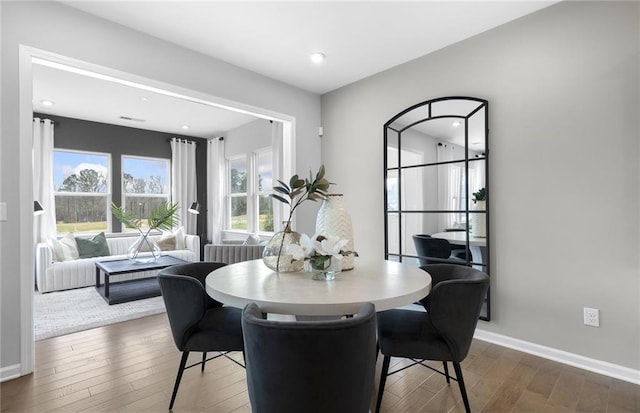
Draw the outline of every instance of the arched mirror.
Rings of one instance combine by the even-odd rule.
[[[472,266],[490,275],[489,256],[489,191],[487,175],[488,167],[488,101],[471,97],[443,97],[419,103],[397,114],[384,125],[385,235],[385,259],[419,264],[450,263]],[[490,297],[488,293],[480,319],[490,320]]]

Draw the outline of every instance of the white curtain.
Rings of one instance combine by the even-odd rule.
[[[172,202],[178,203],[180,222],[187,234],[197,234],[197,215],[189,213],[188,209],[191,204],[197,200],[196,156],[196,143],[194,142],[174,138],[171,140],[172,160]]]
[[[53,183],[53,159],[54,126],[51,120],[47,119],[33,118],[33,171],[34,177],[33,194],[34,200],[39,202],[42,206],[44,210],[44,214],[34,217],[34,242],[44,242],[56,235],[55,207],[55,203]]]
[[[223,138],[214,138],[207,141],[207,236],[207,240],[212,243],[220,243],[222,238],[222,231],[224,224],[224,197],[226,192],[225,188],[226,184],[225,147]]]
[[[283,138],[283,123],[276,121],[272,121],[272,168],[273,184],[277,186],[278,184],[275,179],[284,179],[284,171],[282,159],[284,139]],[[274,224],[274,230],[277,231],[282,229],[281,224],[284,219],[283,217],[285,213],[283,204],[274,200],[273,202]]]
[[[460,209],[461,170],[459,166],[452,164],[438,165],[438,210],[456,210]],[[454,160],[455,147],[451,144],[439,143],[437,147],[437,162],[447,162]],[[439,220],[440,231],[444,231],[448,228],[453,228],[458,214],[450,213],[442,213]]]

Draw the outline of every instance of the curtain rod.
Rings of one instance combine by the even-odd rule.
[[[59,123],[60,122],[51,119],[45,118],[34,117],[34,120],[37,119],[41,122],[45,122],[43,121],[48,120],[54,125],[58,125]]]
[[[169,138],[168,137],[167,142],[170,142],[174,140],[174,139],[178,141],[189,143],[193,144],[198,145],[198,142],[192,140],[179,138],[173,137],[174,138]]]

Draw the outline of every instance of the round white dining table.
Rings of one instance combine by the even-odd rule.
[[[390,261],[360,258],[356,260],[354,269],[337,274],[336,279],[329,281],[312,279],[312,274],[308,272],[275,272],[264,265],[261,259],[236,263],[219,268],[207,276],[205,284],[207,293],[216,300],[230,306],[241,308],[252,302],[256,303],[264,313],[269,313],[308,316],[329,316],[355,314],[364,302],[372,302],[378,311],[388,310],[415,302],[427,296],[431,288],[431,276],[425,271],[414,265]]]

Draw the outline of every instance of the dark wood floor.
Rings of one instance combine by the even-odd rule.
[[[34,374],[3,383],[0,387],[1,412],[166,412],[180,356],[173,343],[165,313],[136,320],[41,341],[36,343],[36,368]],[[640,413],[640,386],[603,376],[481,341],[475,341],[463,367],[473,412],[569,412]],[[195,368],[186,371],[173,412],[219,412],[250,413],[244,369],[221,357],[209,363],[204,374]],[[448,386],[443,377],[421,366],[415,366],[388,378],[382,412],[464,412],[456,383]],[[392,364],[401,365],[406,361],[393,359]]]

